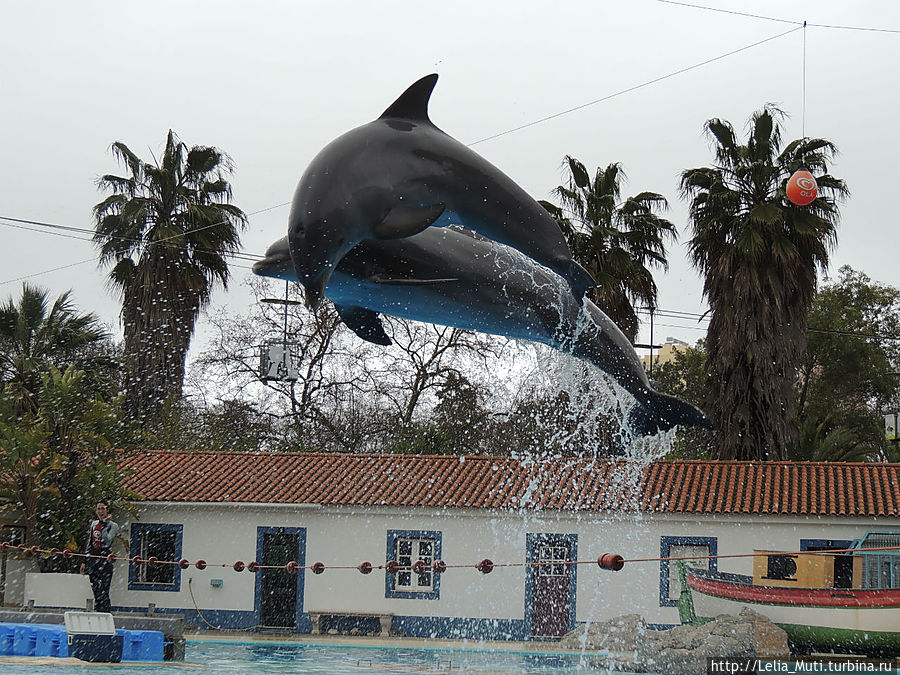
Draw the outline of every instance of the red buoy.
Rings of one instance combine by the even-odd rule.
[[[325,564],[319,561],[314,563],[310,568],[313,573],[318,575],[323,573],[326,569]]]
[[[481,561],[475,566],[481,573],[485,574],[489,574],[494,568],[494,564],[491,560],[486,558]]]
[[[604,553],[597,560],[598,565],[603,569],[607,569],[615,571],[621,570],[624,565],[624,560],[622,556],[618,554]]]
[[[442,560],[435,560],[432,566],[434,573],[439,574],[443,574],[447,569],[446,563]]]
[[[793,203],[800,206],[804,206],[809,204],[816,199],[818,189],[816,180],[811,173],[805,170],[797,170],[788,181],[786,189],[786,193],[789,200]]]
[[[371,573],[373,569],[373,564],[367,561],[364,561],[358,565],[358,569],[362,574],[366,575]]]
[[[247,570],[252,573],[257,573],[260,568],[260,564],[256,561],[252,561],[247,564]]]
[[[179,560],[178,564],[179,568],[183,569],[188,569],[190,566],[190,561],[185,558],[183,558]]]
[[[289,561],[291,562],[286,563],[285,568],[289,573],[295,574],[299,572],[300,566],[298,562],[294,561]]]
[[[202,559],[198,559],[195,563],[195,567],[199,570],[203,570],[207,567],[207,563],[206,561]]]
[[[237,560],[232,566],[235,572],[240,572],[244,570],[245,566],[246,565],[242,562],[244,561]]]

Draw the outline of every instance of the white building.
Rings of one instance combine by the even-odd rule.
[[[152,602],[162,612],[183,612],[190,624],[229,627],[278,626],[309,633],[320,615],[323,629],[353,625],[371,630],[382,618],[397,635],[513,639],[561,635],[579,623],[635,612],[661,627],[677,624],[678,581],[668,562],[641,558],[750,553],[754,548],[790,551],[846,546],[870,530],[900,529],[900,465],[869,464],[660,461],[640,469],[622,461],[573,459],[527,460],[488,457],[351,455],[209,452],[150,452],[132,458],[129,487],[143,495],[137,520],[117,519],[123,524],[120,556],[190,561],[189,567],[118,562],[111,597],[115,611],[143,610]],[[752,558],[724,558],[705,562],[724,571],[752,574]],[[628,561],[620,572],[600,569],[595,560],[603,553],[618,553]],[[231,569],[236,560],[274,566],[253,572]],[[496,565],[487,575],[474,567],[486,558]],[[378,567],[396,560],[402,569],[392,574]],[[304,568],[294,575],[282,567],[291,560]],[[367,575],[356,569],[365,560],[376,568]],[[426,566],[420,574],[407,568],[420,559]],[[432,563],[443,560],[449,568],[435,574]],[[323,562],[325,571],[317,574],[309,567]],[[198,558],[209,564],[198,570]]]

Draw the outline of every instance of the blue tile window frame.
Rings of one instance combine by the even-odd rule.
[[[672,546],[680,545],[687,546],[708,546],[709,555],[717,556],[717,538],[713,537],[681,536],[663,536],[660,540],[660,558],[668,558]],[[659,603],[661,607],[677,607],[677,600],[669,600],[669,578],[670,564],[674,564],[667,560],[662,560],[660,566],[659,595]],[[709,562],[709,569],[717,572],[717,559],[711,558]]]
[[[800,551],[809,551],[811,547],[818,550],[825,549],[844,549],[849,548],[853,545],[853,540],[831,539],[806,539],[800,538]]]
[[[183,525],[179,524],[149,523],[132,523],[130,530],[130,557],[140,556],[140,541],[142,535],[151,532],[175,532],[175,547],[174,560],[180,560],[182,556],[183,534]],[[180,592],[181,568],[176,565],[172,565],[173,575],[173,584],[139,582],[138,577],[138,564],[129,563],[128,590],[138,590],[172,592]]]
[[[387,530],[386,561],[397,560],[397,539],[431,539],[434,543],[433,561],[442,560],[442,532],[426,530]],[[394,585],[396,575],[385,572],[385,597],[400,599],[418,599],[437,600],[440,596],[440,584],[441,574],[432,573],[432,590],[419,592],[413,591],[396,591]]]

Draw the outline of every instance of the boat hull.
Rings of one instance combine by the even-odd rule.
[[[785,630],[794,646],[808,650],[864,653],[868,654],[900,653],[900,592],[840,589],[787,589],[752,585],[750,577],[693,570],[687,572],[687,583],[691,593],[695,618],[699,621],[709,620],[721,614],[737,614],[744,606],[764,615]]]

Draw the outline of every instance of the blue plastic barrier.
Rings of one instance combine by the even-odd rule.
[[[12,655],[17,656],[34,656],[35,652],[37,635],[35,625],[22,624],[13,626],[13,646]]]
[[[159,631],[137,630],[130,630],[125,632],[125,640],[123,648],[123,661],[162,661],[164,657],[164,638],[163,633]]]
[[[58,656],[58,646],[62,635],[62,631],[50,628],[38,627],[35,630],[36,639],[34,652],[33,656]]]
[[[14,624],[4,623],[0,623],[0,655],[5,656],[11,656],[13,652],[14,628]]]
[[[35,656],[68,657],[70,653],[67,634],[64,626],[55,624],[22,624],[0,623],[0,656]],[[164,637],[161,631],[131,630],[117,629],[115,633],[123,638],[122,661],[164,661]]]

